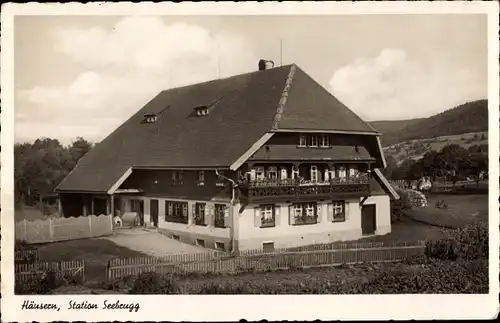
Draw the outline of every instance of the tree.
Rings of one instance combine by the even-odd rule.
[[[467,162],[467,174],[472,175],[473,175],[476,181],[476,186],[479,186],[480,177],[483,172],[488,172],[488,155],[487,155],[483,153],[474,153],[472,154],[471,154]]]
[[[81,157],[87,153],[93,145],[82,138],[79,138],[69,146],[63,146],[57,139],[45,138],[40,138],[31,143],[16,144],[14,148],[14,169],[15,191],[16,202],[22,202],[31,205],[45,195],[53,193],[54,189],[73,168]]]
[[[389,155],[390,156],[386,156],[386,162],[387,166],[386,167],[383,171],[385,177],[391,179],[395,179],[393,178],[393,174],[396,170],[397,172],[398,165],[397,161],[393,156]]]

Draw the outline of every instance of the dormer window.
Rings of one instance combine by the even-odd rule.
[[[329,138],[330,139],[329,135],[323,135],[321,136],[320,145],[321,147],[326,148],[330,147],[330,142]]]
[[[200,107],[195,108],[196,114],[198,116],[203,116],[208,115],[208,107],[204,106]]]
[[[299,147],[306,147],[307,145],[307,136],[303,134],[301,134],[299,140]]]
[[[314,135],[311,135],[310,138],[310,146],[313,147],[318,147],[318,136]]]
[[[157,115],[155,114],[145,114],[144,116],[143,123],[153,123],[157,121]]]

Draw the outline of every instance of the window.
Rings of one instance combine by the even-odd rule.
[[[263,251],[263,252],[267,253],[272,252],[274,252],[275,248],[274,247],[274,242],[264,242],[262,243]]]
[[[203,247],[205,247],[205,241],[202,239],[196,239],[196,245]]]
[[[314,135],[311,135],[310,138],[310,146],[313,147],[318,147],[318,136]]]
[[[261,206],[260,210],[261,222],[261,227],[274,227],[275,225],[275,214],[274,205],[263,205],[265,206]]]
[[[201,116],[208,115],[208,107],[202,107],[204,106],[195,108],[196,112],[197,117],[198,116]]]
[[[204,171],[199,171],[198,174],[198,185],[202,186],[203,184],[204,186]]]
[[[227,209],[226,205],[222,204],[215,204],[214,206],[215,208],[214,213],[215,211],[214,218],[214,226],[218,228],[225,228],[225,223],[226,207]]]
[[[172,181],[172,185],[182,185],[183,177],[183,172],[181,171],[172,171],[171,179]]]
[[[299,147],[306,147],[307,145],[307,136],[305,135],[300,135],[299,142]]]
[[[219,171],[217,172],[221,175],[217,175],[216,187],[217,186],[223,186],[225,185],[224,180],[225,180],[223,176],[224,176],[224,171]]]
[[[225,246],[224,243],[220,242],[215,242],[215,248],[218,250],[225,250]]]
[[[170,222],[183,223],[187,224],[188,222],[188,204],[187,202],[183,202],[165,201],[165,221]]]
[[[310,169],[311,175],[311,181],[313,182],[317,182],[318,180],[318,170],[317,166],[311,166],[311,171]]]
[[[330,140],[329,135],[322,135],[321,138],[320,146],[323,147],[330,147]]]
[[[130,200],[130,211],[133,212],[140,212],[140,201],[138,200]]]
[[[317,224],[317,207],[316,203],[304,203],[302,204],[294,204],[293,207],[294,225]]]
[[[145,114],[144,116],[144,120],[143,118],[142,123],[153,123],[157,121],[157,115],[153,114]]]
[[[332,219],[333,217],[333,222],[341,222],[345,221],[345,203],[341,201],[334,201],[332,205],[332,210],[333,214]]]
[[[255,175],[257,180],[263,180],[264,178],[264,168],[262,167],[257,167],[255,170]]]
[[[201,226],[205,226],[205,210],[206,204],[204,203],[195,203],[195,208],[194,212],[195,224]]]
[[[345,178],[346,178],[347,174],[346,173],[346,168],[344,166],[340,166],[342,167],[339,167],[338,173],[338,177],[342,179]]]
[[[277,179],[277,167],[269,167],[268,170],[268,178],[271,179]]]

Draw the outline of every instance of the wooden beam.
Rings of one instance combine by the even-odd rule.
[[[125,181],[131,174],[132,172],[132,167],[129,167],[122,175],[111,187],[107,192],[108,195],[114,194],[114,193]]]
[[[242,155],[230,166],[230,170],[231,170],[235,171],[255,153],[275,134],[272,132],[264,134],[258,141],[257,141]]]

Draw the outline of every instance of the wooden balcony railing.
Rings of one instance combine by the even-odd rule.
[[[320,181],[314,182],[301,179],[262,179],[250,181],[240,181],[239,186],[243,196],[247,196],[250,201],[259,202],[279,200],[300,200],[305,198],[309,199],[313,196],[317,196],[318,199],[327,198],[335,198],[341,195],[348,196],[363,196],[370,192],[369,176],[364,175],[348,178],[337,178],[327,181]]]

